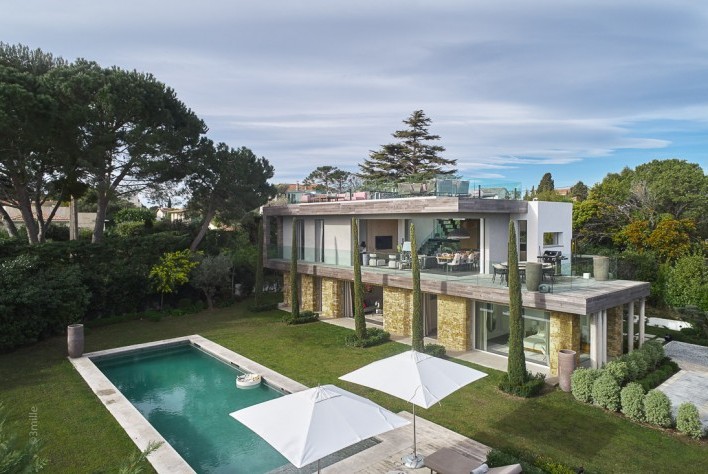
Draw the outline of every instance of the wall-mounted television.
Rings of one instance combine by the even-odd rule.
[[[378,250],[386,250],[393,249],[393,236],[375,236],[375,248]]]

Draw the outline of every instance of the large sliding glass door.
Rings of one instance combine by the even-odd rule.
[[[476,302],[475,315],[475,348],[481,350],[507,356],[509,351],[509,306],[484,302]],[[527,360],[537,363],[547,365],[548,361],[550,314],[544,311],[527,308],[523,308],[523,341],[524,349]]]

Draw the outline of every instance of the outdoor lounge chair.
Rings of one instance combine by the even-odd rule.
[[[500,275],[500,284],[504,282],[507,277],[508,273],[508,268],[500,264],[493,264],[493,277],[492,279],[493,283],[496,279],[496,275]]]
[[[430,469],[431,474],[435,472],[439,474],[476,474],[480,473],[497,474],[514,474],[522,472],[520,464],[490,468],[486,467],[486,464],[466,456],[461,453],[450,448],[443,448],[424,458],[424,465]]]

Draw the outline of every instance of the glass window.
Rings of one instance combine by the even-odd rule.
[[[509,309],[508,305],[502,305],[485,302],[476,302],[475,331],[475,348],[481,350],[508,356],[509,348]],[[550,313],[538,309],[523,308],[523,342],[526,359],[539,364],[547,365],[548,361],[547,355],[549,346]]]
[[[543,232],[543,242],[544,246],[563,246],[563,232]]]

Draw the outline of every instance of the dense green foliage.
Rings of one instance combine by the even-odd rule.
[[[673,307],[678,307],[695,306],[705,311],[708,311],[708,268],[706,265],[705,257],[701,254],[697,253],[680,257],[669,271],[667,276],[666,287],[666,302]]]
[[[319,320],[319,315],[310,310],[300,312],[298,318],[290,318],[287,320],[287,324],[292,325],[296,325],[309,323],[314,322]]]
[[[7,423],[7,414],[3,403],[0,400],[0,473],[7,474],[19,473],[28,474],[39,472],[45,468],[48,460],[41,455],[41,443],[37,435],[38,417],[36,411],[36,407],[29,412],[34,415],[30,419],[30,423],[34,423],[35,428],[30,430],[30,436],[28,442],[23,443],[18,435]]]
[[[594,404],[611,411],[618,411],[620,408],[620,386],[615,378],[608,371],[603,371],[595,380],[593,384],[592,393],[593,402]]]
[[[578,400],[585,403],[592,403],[592,392],[594,381],[601,373],[596,369],[591,369],[580,367],[575,370],[571,376],[571,391],[574,397]]]
[[[174,293],[181,286],[185,284],[189,281],[191,271],[200,264],[189,250],[180,250],[182,251],[168,252],[164,253],[157,264],[152,266],[149,273],[149,277],[155,291],[161,294],[161,308],[164,295]]]
[[[333,166],[324,166],[318,167],[309,174],[303,181],[303,185],[314,186],[317,191],[328,193],[333,191],[340,193],[344,192],[347,188],[348,182],[353,174]]]
[[[527,375],[523,342],[523,336],[522,303],[520,278],[518,268],[518,258],[516,242],[516,229],[513,220],[510,220],[508,227],[508,277],[510,305],[509,306],[509,337],[508,344],[509,348],[508,361],[508,381],[510,387],[519,387],[524,385],[527,380]]]
[[[438,135],[432,135],[428,131],[431,121],[422,110],[416,110],[403,122],[409,128],[394,132],[393,136],[399,142],[383,145],[379,151],[372,151],[367,159],[360,165],[360,176],[366,181],[388,181],[392,182],[413,181],[421,181],[433,178],[437,175],[455,173],[456,160],[443,158],[439,154],[445,151],[444,147],[427,143],[441,139]]]
[[[377,346],[390,341],[390,334],[382,329],[370,327],[365,329],[364,337],[359,337],[355,334],[350,334],[344,337],[346,346],[363,348]]]
[[[355,336],[362,341],[366,338],[366,324],[364,312],[364,300],[361,267],[361,256],[359,244],[359,223],[358,219],[352,219],[351,230],[352,228],[352,252],[351,256],[353,265],[354,280],[353,285],[353,296],[355,328]]]
[[[695,439],[699,439],[704,436],[705,431],[702,425],[697,407],[692,402],[685,402],[678,406],[676,421],[676,427],[678,431]]]
[[[49,266],[40,264],[39,257],[31,255],[22,255],[16,258],[0,261],[0,338],[0,351],[4,351],[39,340],[50,335],[62,332],[68,324],[76,322],[81,319],[89,303],[89,294],[85,286],[81,284],[81,273],[78,266],[65,268],[58,264]]]
[[[622,360],[613,360],[606,364],[604,368],[607,373],[614,378],[617,383],[621,386],[628,380],[629,376],[629,370],[628,366],[626,362]]]
[[[625,416],[634,421],[639,422],[644,421],[644,404],[643,406],[645,392],[641,385],[635,382],[632,382],[623,387],[620,393],[621,411]]]
[[[539,395],[543,390],[545,383],[545,375],[540,373],[534,374],[527,372],[525,375],[525,381],[521,384],[516,384],[512,383],[508,376],[501,379],[498,386],[504,392],[518,397],[527,398],[533,397]]]
[[[424,348],[424,352],[435,357],[446,358],[446,350],[444,346],[439,344],[427,344]]]
[[[230,292],[232,261],[228,256],[222,254],[215,256],[208,255],[202,258],[198,265],[193,269],[191,279],[192,286],[202,291],[207,301],[208,309],[213,309],[214,305],[214,298],[220,293],[224,293],[228,294]]]
[[[661,427],[668,428],[673,425],[673,420],[671,410],[671,403],[669,398],[661,391],[654,389],[648,392],[644,398],[644,402],[645,420],[649,423],[654,424]]]
[[[113,219],[115,223],[134,222],[140,222],[146,225],[150,225],[156,220],[156,215],[153,210],[145,208],[124,208],[114,214]]]
[[[415,233],[415,226],[412,221],[410,225],[411,251],[411,269],[413,282],[412,323],[412,349],[421,352],[425,352],[424,337],[424,326],[423,315],[421,305],[422,296],[420,282],[420,264],[418,259],[417,244]]]

